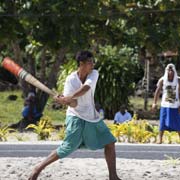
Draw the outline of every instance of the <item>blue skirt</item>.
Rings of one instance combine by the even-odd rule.
[[[162,131],[166,130],[171,131],[180,131],[180,115],[178,111],[178,108],[171,108],[161,107],[160,112],[160,126],[159,130]]]

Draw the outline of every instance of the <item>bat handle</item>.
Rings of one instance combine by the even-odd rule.
[[[59,95],[57,91],[51,90],[51,92],[49,94],[54,97],[54,96],[58,96]]]

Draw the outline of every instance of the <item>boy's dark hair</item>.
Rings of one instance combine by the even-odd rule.
[[[76,60],[79,67],[80,61],[83,62],[84,62],[93,57],[93,55],[90,51],[85,50],[77,52],[76,56]]]

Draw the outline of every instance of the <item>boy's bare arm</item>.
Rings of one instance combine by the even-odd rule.
[[[55,101],[59,103],[64,105],[68,105],[72,107],[76,107],[77,105],[77,98],[85,94],[90,88],[90,86],[86,85],[84,85],[76,91],[72,96],[62,96],[64,95],[54,97]]]

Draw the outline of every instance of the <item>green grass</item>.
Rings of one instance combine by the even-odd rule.
[[[24,100],[22,97],[22,92],[20,91],[6,91],[4,92],[0,92],[0,121],[1,125],[6,125],[17,122],[22,118],[21,114],[24,102]],[[61,110],[55,110],[51,108],[52,103],[52,99],[50,97],[49,100],[47,104],[43,113],[44,116],[47,116],[51,118],[54,125],[55,124],[63,124],[65,119],[65,110],[59,111]],[[14,101],[8,99],[9,95],[16,95],[18,98]]]
[[[66,114],[66,109],[62,110],[56,110],[52,109],[51,104],[52,106],[52,102],[51,99],[50,99],[47,104],[43,113],[44,115],[50,117],[52,120],[53,124],[63,124],[65,120]]]
[[[138,118],[142,119],[153,120],[159,120],[159,112],[161,100],[161,98],[159,98],[157,105],[158,105],[156,110],[154,111],[152,111],[153,98],[148,98],[147,109],[146,111],[144,108],[144,98],[142,97],[131,97],[129,98],[131,106],[131,110],[132,110],[138,114]]]
[[[22,92],[20,91],[6,91],[4,92],[0,92],[0,121],[1,125],[4,125],[13,123],[17,122],[22,118],[21,113],[23,107],[24,101],[24,100],[22,97]],[[65,119],[65,110],[56,110],[52,109],[52,98],[49,98],[48,102],[43,113],[44,115],[50,117],[52,120],[53,124],[63,124]],[[133,106],[133,110],[144,109],[144,99],[139,97],[130,97],[130,102],[132,105]],[[18,97],[16,101],[9,100],[8,97],[10,95],[15,95]],[[148,111],[149,109],[150,111],[153,100],[152,98],[149,98],[148,105]],[[160,100],[159,103],[157,104],[160,104]]]
[[[0,120],[1,124],[7,124],[16,122],[21,119],[21,113],[23,106],[23,100],[21,96],[21,93],[17,91],[7,91],[5,92],[0,92]],[[9,100],[8,97],[10,95],[17,95],[17,97],[18,97],[16,101]]]
[[[144,109],[144,98],[140,97],[132,97],[132,96],[128,99],[130,100],[130,104],[133,106],[134,110],[143,109]],[[153,102],[153,98],[148,98],[147,109],[147,110],[151,110],[151,109]],[[161,99],[159,99],[158,102],[158,106],[160,106],[160,103]]]

